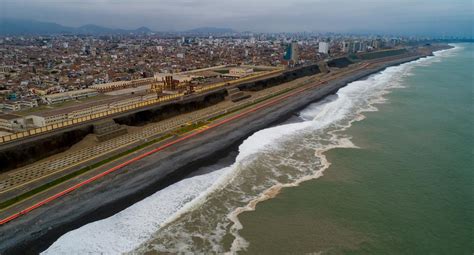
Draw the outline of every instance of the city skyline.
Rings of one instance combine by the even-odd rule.
[[[325,32],[348,33],[369,33],[403,35],[440,36],[472,36],[473,10],[471,1],[409,1],[385,2],[365,0],[355,4],[348,0],[334,1],[321,0],[316,2],[307,0],[285,1],[248,1],[180,0],[176,1],[164,0],[157,1],[141,0],[131,4],[127,1],[120,0],[84,1],[70,1],[66,3],[54,0],[48,1],[36,1],[26,0],[20,1],[0,0],[0,17],[9,18],[30,19],[48,22],[54,22],[62,25],[75,27],[90,24],[114,28],[133,29],[144,25],[155,31],[179,31],[202,27],[221,27],[230,28],[240,31],[265,32]]]

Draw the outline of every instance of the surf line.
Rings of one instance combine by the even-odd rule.
[[[21,216],[25,215],[38,208],[70,193],[86,185],[104,177],[142,159],[165,149],[173,145],[189,139],[207,131],[208,130],[215,128],[264,108],[275,104],[281,101],[315,87],[319,86],[339,77],[331,77],[329,78],[304,88],[299,89],[283,96],[271,100],[265,103],[228,118],[220,122],[210,125],[206,128],[199,130],[168,143],[157,148],[147,152],[109,169],[86,180],[74,185],[43,200],[29,207],[0,220],[0,225],[3,225]],[[351,71],[352,72],[357,71],[370,65],[371,64],[367,63]]]

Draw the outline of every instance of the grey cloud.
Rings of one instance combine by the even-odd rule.
[[[147,26],[153,29],[162,31],[187,29],[202,26],[230,27],[239,30],[263,31],[276,32],[280,31],[363,32],[432,34],[472,35],[472,28],[474,13],[471,0],[401,0],[395,1],[357,0],[250,0],[140,0],[136,1],[114,0],[72,0],[68,1],[50,0],[0,0],[0,15],[21,18],[29,18],[76,26],[91,23],[112,27],[132,28],[140,26]]]

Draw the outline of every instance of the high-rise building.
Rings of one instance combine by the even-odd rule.
[[[350,51],[350,43],[346,41],[343,41],[342,44],[342,52],[347,53]]]
[[[319,42],[319,46],[318,51],[319,53],[328,54],[329,52],[329,43],[325,42]]]
[[[298,53],[298,46],[297,42],[293,42],[289,44],[288,45],[285,52],[284,59],[285,60],[289,62],[292,61],[294,65],[295,64],[298,63],[299,58]]]
[[[361,48],[361,46],[362,46],[360,41],[357,41],[353,42],[353,43],[351,51],[353,53],[359,52]]]

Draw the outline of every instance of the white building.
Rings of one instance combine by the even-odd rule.
[[[21,105],[19,101],[8,101],[10,102],[5,102],[3,105],[3,109],[10,111],[20,111],[21,109]]]
[[[319,46],[318,51],[319,53],[328,54],[329,52],[329,43],[325,42],[319,42]]]
[[[157,80],[154,78],[142,78],[144,79],[139,79],[128,81],[119,81],[100,84],[95,84],[90,86],[89,89],[93,89],[98,91],[102,93],[107,92],[120,90],[130,88],[136,88],[143,85],[149,85]]]
[[[43,96],[43,99],[46,103],[51,104],[60,103],[71,100],[76,100],[84,98],[88,98],[90,97],[97,96],[98,94],[97,90],[93,89],[83,89],[81,90],[71,91],[67,92],[59,93],[48,95]]]
[[[0,114],[0,131],[3,130],[3,131],[12,132],[24,131],[26,128],[25,120],[22,116],[11,114]]]
[[[350,48],[350,43],[346,41],[343,41],[342,44],[342,50],[344,53],[348,53]]]

